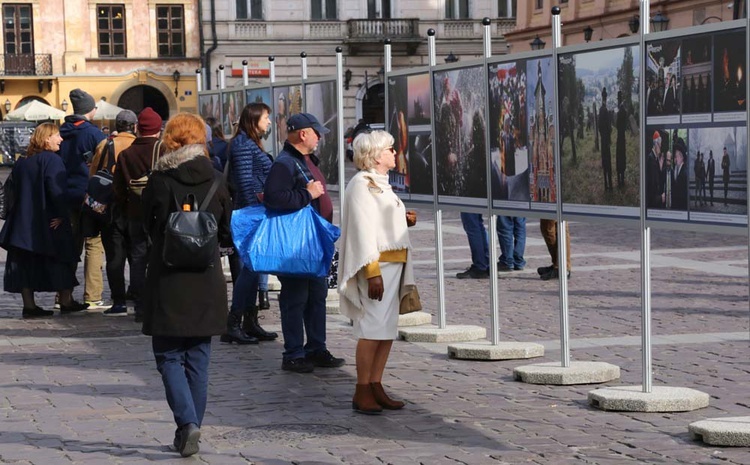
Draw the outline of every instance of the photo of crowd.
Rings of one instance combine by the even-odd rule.
[[[562,198],[564,203],[582,205],[599,205],[629,207],[639,207],[639,91],[637,83],[640,70],[638,46],[627,46],[620,48],[573,54],[564,54],[559,57],[559,87],[561,172]]]
[[[239,116],[244,106],[244,90],[224,90],[222,94],[223,109],[222,116],[222,127],[225,134],[233,134],[234,132],[235,126],[239,120]]]
[[[489,119],[492,199],[529,202],[529,181],[527,135],[526,87],[527,83],[525,62],[509,62],[489,66]]]
[[[530,202],[547,203],[555,203],[557,198],[555,178],[555,165],[553,143],[554,124],[553,81],[552,58],[531,59],[526,63],[527,73],[527,93],[528,143],[531,168],[529,180]]]
[[[336,81],[328,81],[324,82],[305,84],[305,100],[307,104],[306,112],[315,116],[322,125],[331,131],[327,134],[321,134],[316,153],[320,161],[319,168],[323,173],[329,185],[338,188],[339,171],[338,166],[338,134],[336,88]]]
[[[681,101],[680,92],[682,85],[680,69],[681,40],[670,40],[648,44],[646,58],[646,86],[647,118],[657,116],[679,115],[681,111]]]
[[[442,196],[483,199],[487,197],[486,174],[486,123],[484,113],[486,101],[483,67],[475,66],[453,70],[434,72],[434,107],[437,180],[437,195]]]

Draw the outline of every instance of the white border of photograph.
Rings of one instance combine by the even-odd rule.
[[[728,112],[726,113],[714,113],[714,122],[735,122],[740,121],[742,122],[747,121],[747,112]]]
[[[747,216],[743,215],[728,214],[724,213],[702,212],[692,212],[691,210],[689,217],[692,222],[718,223],[729,224],[739,226],[743,226],[747,225]]]
[[[647,209],[647,220],[667,220],[688,221],[688,211],[659,210],[661,209]]]
[[[551,212],[556,212],[557,208],[556,203],[536,202],[531,202],[530,210],[534,211]]]
[[[487,198],[479,198],[459,197],[440,195],[442,196],[438,196],[438,202],[443,204],[450,205],[455,205],[459,206],[463,205],[468,206],[480,206],[487,207]]]
[[[680,115],[668,115],[664,116],[653,116],[647,118],[647,126],[652,125],[671,125],[680,123]]]
[[[530,202],[526,201],[499,200],[493,200],[493,208],[501,208],[519,210],[530,210]]]
[[[638,218],[640,214],[640,207],[601,205],[564,204],[563,204],[563,214],[586,214],[602,216],[610,216],[628,218]]]
[[[708,123],[712,122],[712,113],[700,113],[698,114],[688,114],[682,116],[682,124],[704,123]]]

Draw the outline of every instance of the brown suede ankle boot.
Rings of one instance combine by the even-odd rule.
[[[385,409],[392,410],[397,410],[403,408],[405,405],[405,403],[401,401],[397,401],[389,398],[384,389],[381,383],[370,383],[374,397],[376,401],[379,405]]]
[[[354,396],[352,402],[352,406],[353,410],[359,413],[373,415],[382,413],[382,408],[374,398],[372,388],[370,384],[357,384]]]

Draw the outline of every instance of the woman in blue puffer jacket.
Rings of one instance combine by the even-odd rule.
[[[271,108],[263,103],[251,103],[243,109],[234,135],[229,144],[227,165],[225,170],[229,170],[228,176],[233,189],[233,201],[235,210],[262,203],[264,185],[272,163],[272,157],[264,151],[261,138],[268,130],[271,124],[270,115]],[[221,338],[222,342],[235,342],[239,344],[256,344],[260,340],[273,340],[278,337],[276,333],[265,331],[258,323],[258,309],[256,302],[260,275],[243,266],[234,284],[232,300],[227,325],[227,332]]]

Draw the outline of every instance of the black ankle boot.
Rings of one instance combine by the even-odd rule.
[[[258,323],[258,307],[254,306],[246,310],[244,314],[243,330],[247,334],[256,338],[261,341],[269,341],[274,340],[278,337],[277,333],[265,331]]]
[[[267,291],[259,291],[258,296],[258,306],[259,310],[265,310],[270,309],[270,304]]]
[[[258,344],[260,340],[247,334],[243,331],[241,321],[243,316],[230,312],[228,316],[226,333],[219,338],[221,342],[231,343],[233,342],[240,345],[249,344]]]

